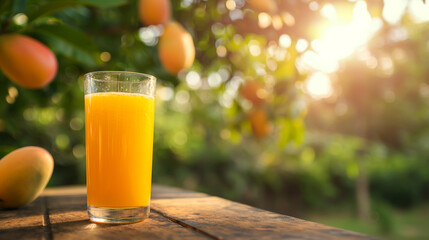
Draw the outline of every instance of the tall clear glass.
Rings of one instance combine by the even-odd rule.
[[[154,98],[156,78],[150,75],[140,73],[112,71],[104,71],[84,74],[85,96],[85,118],[86,148],[87,194],[88,214],[91,221],[103,223],[127,223],[141,221],[149,217],[151,185],[153,145],[154,117]]]

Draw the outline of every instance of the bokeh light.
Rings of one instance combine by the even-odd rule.
[[[317,99],[325,98],[330,97],[333,91],[330,79],[328,75],[324,73],[320,72],[315,72],[310,76],[306,82],[306,90],[310,95],[312,98]]]

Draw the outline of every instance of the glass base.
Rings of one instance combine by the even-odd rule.
[[[144,220],[149,217],[150,207],[148,206],[143,207],[127,208],[115,208],[97,207],[89,205],[87,207],[88,211],[88,215],[91,222],[102,223],[110,223],[115,224],[128,223],[139,222]]]

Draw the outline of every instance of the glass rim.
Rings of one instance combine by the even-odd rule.
[[[84,74],[82,78],[87,79],[102,82],[118,82],[137,83],[141,83],[147,81],[156,81],[156,77],[152,75],[144,73],[135,72],[129,71],[92,71],[94,72],[89,72]],[[136,80],[130,81],[108,80],[94,78],[93,76],[96,74],[104,74],[102,73],[106,74],[110,73],[111,74],[126,74],[140,76],[146,78],[141,80],[135,81]]]

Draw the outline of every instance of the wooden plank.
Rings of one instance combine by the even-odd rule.
[[[195,192],[178,188],[165,186],[154,184],[152,187],[151,198],[152,200],[157,199],[167,199],[188,198],[193,198],[208,197],[209,195],[202,193]]]
[[[211,236],[215,236],[220,239],[224,238],[237,239],[344,239],[376,239],[364,235],[315,223],[255,208],[216,197],[202,197],[198,198],[164,199],[154,199],[151,204],[152,209],[169,218],[174,219],[184,225],[192,227]]]
[[[43,202],[40,198],[27,205],[19,209],[8,210],[0,209],[0,239],[41,239],[45,237],[43,222],[44,216],[43,218],[44,211]]]
[[[41,195],[42,196],[60,196],[79,195],[86,195],[86,187],[84,186],[65,186],[63,187],[58,187],[48,188],[43,191]]]
[[[40,198],[26,207],[16,210],[0,211],[0,239],[41,239],[63,238],[96,239],[198,239],[339,239],[373,239],[373,238],[359,234],[262,210],[216,197],[175,188],[154,185],[152,190],[151,213],[150,218],[140,223],[120,225],[109,225],[90,223],[88,219],[86,208],[86,187],[65,187],[53,189],[46,189]]]
[[[139,223],[118,225],[98,224],[89,222],[86,207],[86,193],[84,188],[64,189],[48,191],[44,195],[48,202],[49,212],[50,227],[52,231],[52,235],[54,239],[72,239],[70,238],[87,239],[177,239],[206,239],[209,237],[175,223],[157,213],[152,212],[149,219]],[[61,196],[56,194],[61,192]]]

